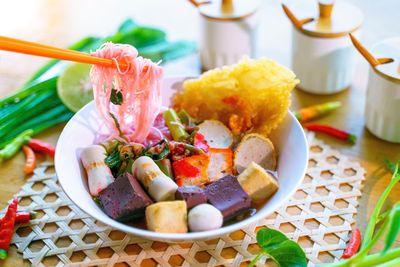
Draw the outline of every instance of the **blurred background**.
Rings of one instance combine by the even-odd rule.
[[[112,33],[122,21],[129,17],[141,24],[159,27],[167,32],[170,40],[182,39],[198,41],[200,37],[199,26],[200,18],[198,12],[188,1],[182,0],[87,0],[83,1],[73,0],[16,0],[10,1],[0,0],[0,35],[8,36],[57,46],[65,47],[87,35],[106,35]],[[290,66],[291,24],[284,14],[281,7],[281,1],[273,0],[262,0],[261,15],[261,23],[259,31],[258,56],[266,56],[277,60],[284,65]],[[361,39],[367,47],[382,39],[400,35],[399,20],[400,0],[347,0],[359,7],[364,13],[364,22]],[[5,52],[0,52],[0,97],[5,95],[22,84],[31,73],[47,59]],[[165,65],[167,74],[174,75],[178,74],[195,75],[201,72],[199,60],[196,54]],[[356,77],[355,81],[361,88],[365,88],[367,77]],[[367,63],[359,56],[358,60],[359,68],[366,69],[362,73],[367,73]]]

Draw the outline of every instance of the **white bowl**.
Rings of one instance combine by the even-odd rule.
[[[85,212],[105,224],[122,231],[153,240],[168,242],[182,242],[215,238],[245,227],[269,215],[292,196],[302,181],[306,170],[308,159],[308,145],[303,129],[293,115],[289,113],[279,127],[269,136],[279,153],[278,170],[279,189],[255,215],[237,223],[210,231],[180,234],[170,233],[159,233],[136,228],[119,222],[108,217],[96,204],[92,199],[88,191],[85,171],[80,162],[80,152],[82,148],[94,143],[96,132],[101,124],[93,102],[91,102],[77,112],[64,128],[58,140],[55,158],[55,168],[61,185],[68,197],[80,208]],[[164,105],[168,106],[171,98],[175,91],[180,89],[184,77],[168,77],[164,79],[162,91]]]

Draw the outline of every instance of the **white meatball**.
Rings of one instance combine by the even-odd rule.
[[[188,219],[189,229],[194,232],[202,231],[206,231],[220,228],[223,223],[223,215],[218,209],[213,206],[209,204],[201,204],[189,210]]]

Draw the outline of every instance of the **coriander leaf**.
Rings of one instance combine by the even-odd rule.
[[[280,267],[307,267],[307,260],[304,252],[300,246],[295,242],[287,238],[284,234],[279,231],[269,228],[265,228],[258,231],[257,236],[257,243],[262,247],[262,252],[253,260],[249,266],[253,266],[259,258],[263,255],[267,256],[276,263]]]
[[[110,100],[114,105],[121,105],[123,102],[123,96],[121,92],[116,90],[117,89],[112,89],[111,93]]]
[[[106,165],[109,167],[112,172],[112,173],[115,178],[117,174],[120,167],[122,163],[121,156],[120,158],[119,146],[115,146],[115,147],[110,154],[108,154],[104,161],[105,161]]]
[[[142,156],[147,156],[153,159],[154,160],[160,160],[166,158],[170,153],[169,145],[167,140],[166,139],[162,139],[157,143],[150,147],[142,153]]]
[[[386,253],[390,247],[391,247],[395,240],[400,229],[400,203],[397,203],[391,210],[388,218],[389,222],[389,228],[385,241],[385,246],[383,252],[384,253]]]

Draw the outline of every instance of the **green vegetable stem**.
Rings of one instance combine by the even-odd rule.
[[[34,131],[30,129],[23,132],[14,139],[1,150],[0,151],[0,159],[5,160],[9,159],[15,155],[21,148],[24,144],[28,143]]]
[[[158,160],[154,161],[163,173],[172,179],[173,179],[173,175],[171,162],[170,159],[166,158],[165,158]]]
[[[395,185],[399,183],[400,179],[399,164],[394,165],[390,164],[393,168],[393,175],[388,185],[376,203],[363,237],[360,251],[351,258],[327,265],[327,267],[350,266],[364,267],[369,266],[400,266],[400,249],[399,247],[391,249],[400,230],[400,202],[396,203],[389,211],[382,212],[382,208]],[[383,251],[372,255],[368,255],[371,250],[382,237],[384,237],[384,247]],[[378,228],[378,224],[381,226]]]
[[[185,131],[185,129],[176,113],[173,109],[168,109],[168,110],[164,112],[164,119],[168,128],[170,131],[172,136],[175,141],[184,141],[188,139],[189,138],[189,134]]]

